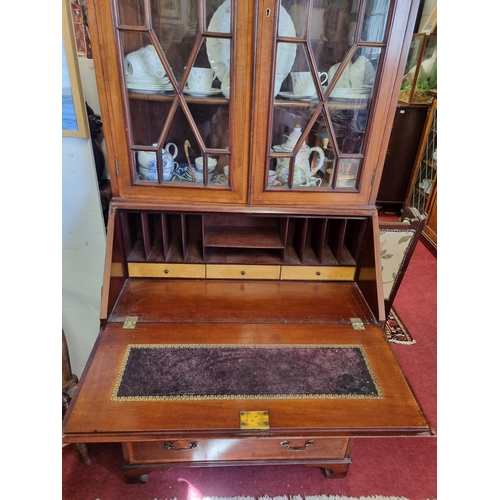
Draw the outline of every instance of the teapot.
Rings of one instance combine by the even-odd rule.
[[[158,181],[157,158],[155,151],[139,151],[137,155],[137,160],[139,164],[139,171],[146,180]],[[163,178],[164,181],[170,181],[173,176],[174,170],[178,165],[178,163],[174,161],[178,153],[178,147],[173,143],[167,143],[164,150],[162,148]],[[151,146],[157,147],[158,143],[155,143]],[[170,153],[170,148],[173,147],[173,153]]]
[[[321,183],[321,179],[312,177],[315,173],[321,169],[325,161],[325,156],[323,150],[319,147],[309,147],[304,143],[299,150],[295,158],[295,162],[293,186],[309,186],[314,185],[318,186]],[[302,133],[301,127],[297,124],[285,143],[281,145],[276,145],[272,147],[273,151],[278,152],[292,152]],[[290,159],[286,158],[278,158],[276,167],[277,179],[283,184],[287,186],[290,167]],[[311,170],[309,158],[313,152],[319,153],[319,160],[318,165]]]

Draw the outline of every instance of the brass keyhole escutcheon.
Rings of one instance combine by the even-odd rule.
[[[269,18],[271,14],[271,10],[272,9],[268,8],[266,10],[266,17],[267,17]]]

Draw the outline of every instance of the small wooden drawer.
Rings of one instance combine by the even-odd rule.
[[[206,273],[206,278],[223,279],[273,279],[275,280],[280,278],[280,266],[241,265],[229,265],[207,264]]]
[[[128,263],[128,271],[130,277],[134,277],[169,278],[205,278],[205,264],[185,264],[163,263]]]
[[[349,266],[282,266],[281,275],[281,280],[314,280],[345,281],[350,281],[354,280],[355,271],[355,267]]]
[[[291,438],[265,438],[246,437],[246,438],[212,439],[176,439],[151,442],[135,442],[123,444],[125,453],[129,463],[174,463],[193,462],[271,460],[286,460],[299,461],[303,459],[334,460],[345,458],[349,456],[349,438],[313,438],[309,437]]]

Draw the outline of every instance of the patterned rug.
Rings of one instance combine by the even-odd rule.
[[[401,344],[405,344],[409,345],[417,343],[416,342],[411,335],[405,326],[401,319],[392,307],[391,310],[386,321],[385,328],[386,334],[390,342]]]

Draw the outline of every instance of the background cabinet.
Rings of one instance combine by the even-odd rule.
[[[437,97],[436,97],[430,110],[416,159],[408,192],[406,197],[404,207],[413,206],[422,214],[427,215],[427,222],[422,233],[433,246],[437,248]]]
[[[417,154],[429,109],[425,106],[398,105],[395,116],[380,185],[376,202],[386,208],[396,211],[401,209],[404,203],[412,173],[415,160]]]

